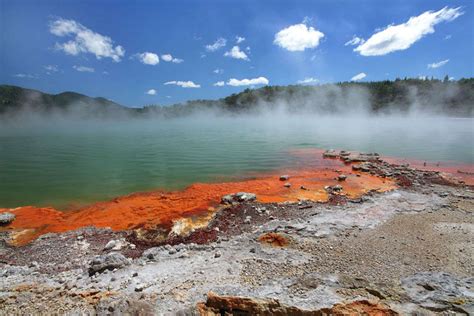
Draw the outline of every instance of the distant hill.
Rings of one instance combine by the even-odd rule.
[[[54,95],[14,86],[0,85],[0,114],[16,112],[22,110],[28,112],[77,114],[83,117],[113,117],[117,115],[131,115],[135,117],[181,117],[197,113],[213,112],[221,115],[282,111],[293,113],[310,113],[325,114],[348,113],[372,113],[376,114],[393,113],[403,113],[438,114],[467,117],[474,117],[474,78],[462,79],[457,81],[449,80],[446,76],[445,80],[399,79],[392,81],[366,82],[346,82],[309,86],[300,85],[280,86],[267,86],[257,89],[248,89],[218,100],[195,100],[169,106],[151,105],[140,108],[128,108],[103,98],[93,98],[73,92],[66,92]]]
[[[283,110],[292,113],[314,113],[319,114],[356,113],[388,114],[399,113],[440,114],[453,116],[468,117],[474,116],[474,78],[455,80],[449,80],[446,76],[445,80],[431,79],[399,79],[392,81],[364,82],[343,82],[334,84],[312,85],[267,86],[257,89],[247,89],[239,93],[217,100],[196,100],[165,107],[153,105],[145,107],[137,111],[148,113],[153,113],[168,117],[173,116],[182,116],[206,110],[216,111],[220,113],[230,113],[234,114],[279,111]]]
[[[85,114],[95,115],[99,114],[106,115],[113,112],[128,112],[129,109],[114,102],[101,97],[95,98],[73,92],[65,92],[58,94],[49,94],[39,91],[16,86],[4,85],[0,85],[0,114],[24,110],[34,112],[44,112],[46,113],[54,111],[61,113],[62,112],[81,112]]]

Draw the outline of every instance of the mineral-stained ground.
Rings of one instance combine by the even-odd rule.
[[[0,314],[63,314],[118,315],[122,314],[237,315],[375,315],[418,314],[465,315],[474,314],[474,193],[471,185],[445,178],[441,173],[385,162],[376,156],[326,152],[326,158],[347,161],[344,170],[331,170],[336,180],[324,188],[325,198],[318,202],[309,195],[313,187],[307,188],[291,176],[273,180],[285,190],[290,186],[306,193],[310,199],[287,199],[291,202],[274,201],[258,198],[262,191],[244,190],[250,193],[226,197],[212,212],[175,219],[167,226],[138,226],[120,230],[101,227],[86,227],[39,235],[20,246],[14,243],[29,231],[11,227],[23,216],[14,210],[1,210],[19,216],[2,224],[0,251]],[[369,175],[389,187],[385,190],[369,190],[360,196],[346,191],[351,180]]]

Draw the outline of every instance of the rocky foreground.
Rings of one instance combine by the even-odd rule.
[[[206,226],[185,235],[170,233],[164,240],[160,231],[115,231],[90,227],[59,234],[46,234],[26,246],[16,247],[9,245],[9,233],[3,232],[0,247],[0,314],[29,314],[146,315],[167,314],[190,315],[382,315],[410,314],[474,315],[474,194],[472,187],[446,180],[440,173],[384,163],[377,155],[354,155],[350,153],[329,151],[324,155],[330,159],[341,159],[351,164],[355,174],[366,172],[382,177],[395,179],[400,188],[386,193],[369,192],[361,198],[351,200],[344,193],[344,174],[337,178],[342,184],[325,188],[331,197],[327,203],[304,201],[297,203],[261,204],[251,192],[223,196],[223,206]],[[16,220],[11,215],[2,214],[1,226]],[[291,185],[291,175],[283,175],[282,185]]]

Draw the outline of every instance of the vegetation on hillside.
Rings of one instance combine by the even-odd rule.
[[[474,78],[451,81],[447,76],[444,80],[430,79],[397,79],[393,81],[363,82],[345,82],[310,86],[300,85],[278,86],[267,86],[257,89],[248,89],[218,100],[195,100],[169,106],[150,105],[142,108],[126,108],[104,98],[91,98],[77,93],[69,92],[53,95],[13,86],[0,85],[0,114],[24,108],[33,111],[50,111],[55,110],[86,113],[88,115],[108,115],[112,113],[131,114],[138,117],[148,116],[171,117],[179,117],[201,112],[211,111],[224,114],[229,113],[236,114],[278,110],[282,110],[294,113],[343,113],[352,112],[385,113],[403,113],[414,111],[472,117],[474,106]]]

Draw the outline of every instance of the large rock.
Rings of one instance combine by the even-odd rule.
[[[241,192],[237,192],[239,193],[230,194],[226,195],[221,198],[221,202],[225,204],[229,204],[247,202],[256,200],[256,195],[253,193]]]
[[[266,299],[235,296],[220,296],[210,291],[207,296],[207,301],[202,303],[197,303],[197,309],[200,315],[212,316],[225,315],[287,315],[310,316],[337,315],[384,315],[393,316],[398,314],[385,305],[362,300],[344,304],[337,304],[330,308],[325,308],[317,310],[308,310],[293,306],[289,306],[281,303],[275,299]]]
[[[2,212],[4,213],[0,213],[0,225],[7,225],[9,224],[15,219],[16,215],[8,212]]]
[[[91,261],[89,269],[89,274],[92,275],[96,273],[100,273],[106,270],[110,270],[119,269],[124,267],[130,264],[129,260],[125,256],[120,253],[113,252],[103,255],[97,256]]]
[[[111,251],[109,250],[117,251],[121,250],[125,245],[126,244],[125,241],[121,240],[111,240],[105,245],[104,250],[105,251]]]
[[[330,150],[326,150],[323,154],[323,157],[326,158],[338,158],[339,156],[335,150],[333,149],[328,149]]]
[[[474,293],[472,290],[472,285],[474,282],[474,277],[460,278],[449,273],[437,272],[421,272],[402,279],[401,285],[412,300],[421,306],[429,310],[437,312],[460,312],[467,315],[474,315]]]

